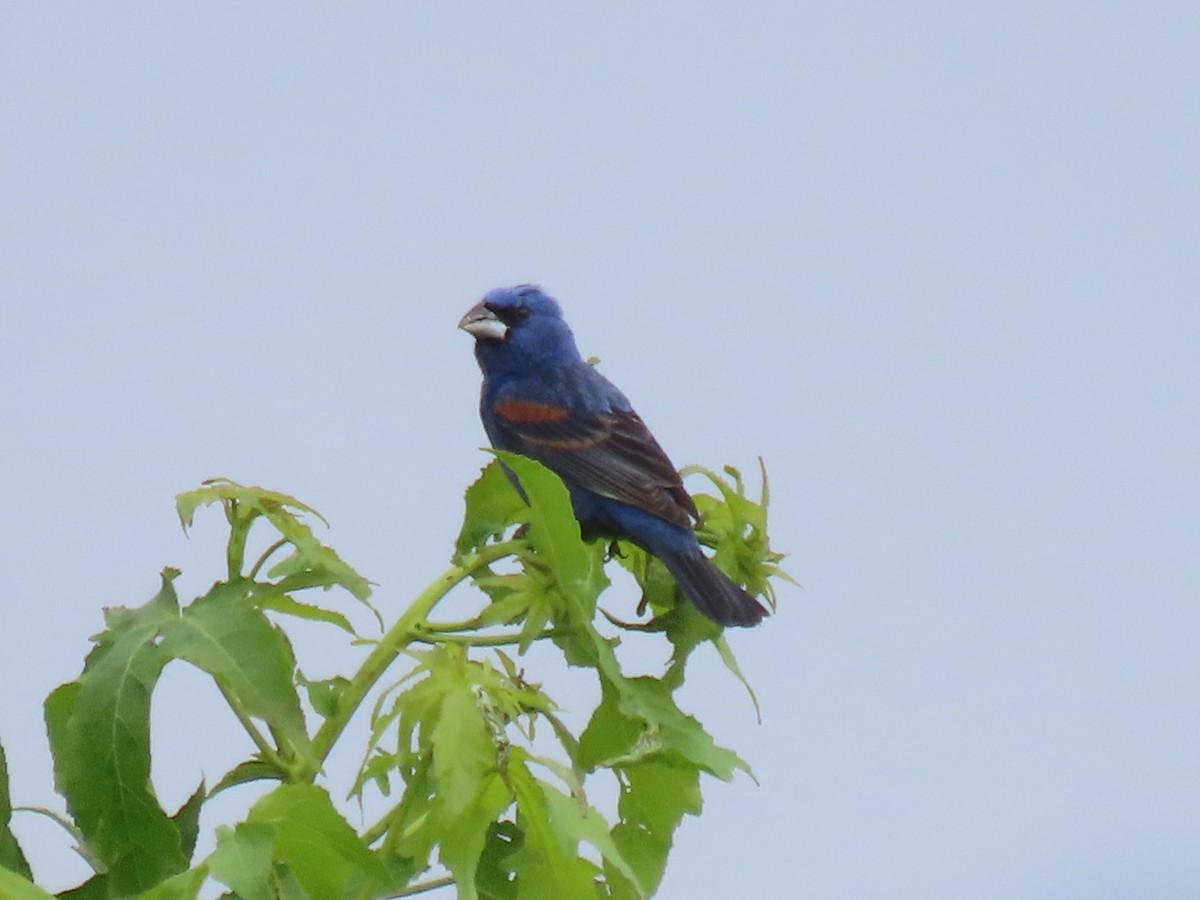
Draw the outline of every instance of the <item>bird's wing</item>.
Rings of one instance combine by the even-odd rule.
[[[633,409],[611,408],[596,412],[579,410],[556,403],[509,397],[499,397],[490,408],[503,445],[543,463],[567,482],[644,510],[677,525],[689,527],[697,511],[676,470],[647,427]]]

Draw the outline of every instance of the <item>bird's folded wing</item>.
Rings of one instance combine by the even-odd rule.
[[[672,523],[689,528],[697,512],[672,463],[634,410],[613,409],[598,413],[581,412],[556,404],[508,397],[493,404],[496,424],[507,446],[543,463],[567,482],[652,513]]]

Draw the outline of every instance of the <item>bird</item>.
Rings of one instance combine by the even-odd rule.
[[[730,579],[703,553],[693,528],[699,514],[676,469],[624,394],[581,356],[558,302],[535,284],[523,284],[491,290],[464,315],[457,326],[475,338],[475,355],[483,376],[479,415],[492,447],[535,459],[560,477],[567,489],[584,538],[607,537],[626,539],[662,561],[687,599],[706,617],[722,626],[754,626],[768,614],[766,608]]]

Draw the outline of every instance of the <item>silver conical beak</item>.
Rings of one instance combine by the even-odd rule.
[[[480,301],[467,312],[458,323],[458,327],[472,335],[477,339],[484,339],[499,340],[505,337],[508,327],[485,305],[485,301]]]

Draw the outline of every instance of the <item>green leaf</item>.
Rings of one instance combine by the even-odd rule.
[[[491,823],[488,827],[483,849],[480,855],[476,873],[475,885],[479,896],[485,900],[514,900],[517,896],[517,885],[513,877],[516,871],[513,857],[523,848],[524,832],[513,822],[505,820]]]
[[[177,573],[166,570],[159,595],[138,610],[116,609],[107,611],[108,630],[99,635],[76,687],[60,687],[47,699],[46,712],[58,786],[80,831],[108,869],[109,890],[119,894],[141,891],[186,868],[179,829],[157,803],[150,782],[149,710],[151,695],[167,657],[154,639],[165,625],[177,616],[178,604],[171,582]]]
[[[644,761],[621,768],[622,789],[618,802],[618,811],[622,821],[640,823],[655,835],[668,836],[673,832],[685,814],[698,816],[702,808],[698,769],[667,757]]]
[[[177,513],[184,528],[192,527],[195,510],[202,506],[220,503],[233,515],[243,519],[251,519],[264,514],[268,509],[289,508],[314,515],[327,525],[326,520],[317,511],[289,495],[253,486],[244,486],[225,478],[214,478],[203,481],[203,487],[177,495],[176,500]]]
[[[724,635],[720,634],[713,640],[721,659],[728,670],[739,680],[746,690],[754,707],[759,724],[761,724],[761,711],[757,697],[752,687],[740,668],[735,656]]]
[[[610,679],[600,678],[602,697],[579,740],[578,763],[583,769],[590,771],[607,762],[624,756],[629,753],[644,730],[644,724],[622,712],[620,705],[621,694]]]
[[[365,845],[362,840],[334,808],[328,794],[323,789],[310,785],[282,785],[258,801],[249,812],[247,822],[273,826],[275,831],[274,859],[284,864],[299,885],[313,897],[323,898],[345,897],[353,887],[356,896],[376,896],[397,889],[386,866]]]
[[[42,707],[53,758],[55,790],[65,795],[70,767],[67,763],[74,763],[74,759],[66,751],[68,744],[68,723],[77,703],[80,686],[78,680],[60,685],[48,695]],[[64,752],[60,754],[56,748],[64,748]]]
[[[478,896],[476,889],[476,875],[491,827],[496,819],[512,802],[512,796],[502,777],[493,771],[479,783],[475,795],[452,820],[440,822],[439,860],[454,876],[457,884],[459,900],[475,900]]]
[[[284,866],[278,866],[275,871],[273,888],[275,897],[279,900],[314,900],[291,871]]]
[[[180,808],[172,818],[181,835],[181,851],[185,859],[190,860],[194,851],[198,835],[199,819],[201,808],[207,797],[206,786],[203,778],[196,790]]]
[[[552,825],[544,787],[530,772],[526,764],[527,756],[521,748],[513,748],[508,771],[509,782],[516,800],[519,814],[518,824],[524,832],[523,846],[512,856],[518,885],[518,897],[524,900],[547,900],[551,898],[583,898],[596,896],[593,884],[594,866],[577,856],[577,845],[573,844],[569,835],[559,834]]]
[[[773,609],[776,602],[771,577],[796,582],[777,565],[785,556],[770,547],[767,530],[767,512],[769,501],[769,488],[765,464],[759,459],[762,487],[760,500],[756,503],[745,496],[745,486],[740,472],[731,466],[724,467],[727,479],[701,466],[686,466],[681,475],[701,474],[719,489],[721,499],[703,494],[692,495],[702,516],[697,531],[700,541],[715,548],[714,560],[718,566],[752,594],[765,596]]]
[[[648,726],[642,737],[643,751],[639,756],[645,756],[649,750],[672,750],[698,767],[726,781],[730,780],[737,768],[750,773],[749,767],[732,751],[719,747],[696,719],[682,712],[676,704],[667,686],[655,679],[645,676],[626,680],[621,689],[623,695],[621,705],[622,711],[642,719]]]
[[[428,868],[433,848],[441,836],[437,827],[440,821],[436,814],[437,786],[432,774],[432,760],[425,754],[413,766],[399,769],[404,775],[405,786],[401,801],[390,818],[388,829],[383,848],[386,853],[392,854],[391,859],[401,858],[408,861],[412,871],[420,872]],[[393,771],[397,768],[394,755],[386,760]]]
[[[315,605],[302,603],[290,595],[276,590],[272,585],[260,585],[252,594],[253,602],[260,608],[301,619],[325,623],[334,625],[353,636],[357,636],[357,632],[344,614]]]
[[[612,837],[628,862],[638,873],[640,883],[651,892],[657,889],[663,875],[674,832],[685,814],[699,815],[701,808],[699,769],[664,756],[621,767],[619,771],[621,788],[618,804],[619,823],[613,828]]]
[[[98,874],[72,889],[61,892],[57,896],[59,900],[109,900],[110,896],[108,874]]]
[[[657,615],[689,604],[680,602],[681,594],[674,579],[660,560],[629,541],[621,540],[617,542],[616,559],[620,566],[633,574],[642,591],[643,599]]]
[[[397,696],[389,707],[381,700],[372,717],[372,742],[376,751],[359,776],[360,785],[368,778],[386,778],[391,771],[399,771],[406,783],[404,796],[390,818],[384,846],[393,854],[411,859],[416,869],[423,869],[434,845],[441,844],[440,859],[457,877],[461,892],[467,897],[490,822],[511,803],[511,795],[496,770],[505,745],[504,723],[546,700],[510,675],[500,673],[486,662],[474,662],[458,647],[446,646],[415,654],[421,665],[401,683],[410,682],[419,672],[425,675]],[[396,753],[386,753],[379,746],[385,731],[397,722]]]
[[[454,673],[461,676],[457,683],[446,686],[436,723],[432,728],[431,739],[435,777],[437,781],[439,798],[447,818],[456,818],[478,793],[484,776],[495,769],[497,750],[472,686],[461,673]]]
[[[691,603],[678,603],[663,619],[666,635],[673,647],[670,667],[663,676],[662,681],[674,691],[684,683],[686,664],[695,648],[706,641],[716,642],[722,636],[723,628],[702,615]]]
[[[663,752],[673,752],[697,767],[725,780],[730,780],[735,770],[740,769],[750,774],[749,767],[733,751],[717,746],[697,720],[681,711],[675,703],[668,684],[647,676],[628,678],[618,672],[614,680],[607,669],[601,672],[602,700],[580,741],[580,764],[586,768],[636,761]]]
[[[139,896],[139,900],[196,900],[209,874],[204,866],[194,869],[190,869],[166,880],[148,891]]]
[[[298,674],[296,679],[298,684],[305,688],[309,701],[316,713],[324,718],[329,718],[337,714],[341,707],[341,699],[350,684],[349,680],[342,676],[336,676],[330,679],[311,681]]]
[[[497,456],[514,472],[527,496],[529,505],[529,525],[528,540],[536,552],[538,560],[545,563],[567,600],[572,622],[591,622],[594,616],[596,596],[608,583],[601,561],[602,548],[585,544],[581,538],[568,493],[560,478],[540,463],[518,454],[496,451]]]
[[[9,787],[9,781],[6,758],[3,746],[0,743],[0,869],[5,869],[27,878],[32,878],[32,874],[21,848],[10,828],[12,809]]]
[[[231,580],[241,575],[248,532],[257,518],[266,518],[294,549],[290,556],[272,568],[271,575],[281,579],[277,587],[284,592],[301,588],[341,586],[374,611],[366,599],[371,595],[370,583],[341,559],[337,553],[317,540],[309,527],[300,520],[299,514],[311,514],[327,524],[315,510],[291,496],[257,487],[240,485],[228,479],[218,478],[204,482],[203,488],[177,495],[176,506],[181,523],[185,529],[191,526],[196,509],[204,505],[220,503],[232,528],[227,553]]]
[[[54,900],[54,896],[40,888],[22,875],[0,866],[0,898],[7,900]]]
[[[694,649],[706,641],[712,642],[726,667],[746,688],[757,713],[760,713],[757,698],[750,684],[741,671],[721,628],[702,615],[689,603],[676,603],[677,589],[673,580],[661,562],[634,545],[620,541],[619,563],[635,576],[646,598],[655,609],[667,609],[667,613],[657,618],[654,623],[664,631],[674,648],[669,669],[661,679],[674,690],[683,684],[686,664]]]
[[[217,847],[205,862],[212,876],[230,888],[244,900],[276,900],[271,885],[272,864],[275,836],[275,828],[270,824],[242,823],[235,828],[222,827],[217,829]]]
[[[220,778],[209,793],[209,799],[229,788],[258,780],[281,780],[282,776],[277,767],[259,759],[255,758],[240,763]]]
[[[219,583],[205,596],[195,601],[162,630],[162,650],[172,656],[186,660],[214,677],[246,713],[267,722],[287,740],[289,750],[312,765],[316,765],[294,681],[295,659],[286,636],[249,602],[246,595],[253,585],[245,580],[231,583]]]
[[[588,842],[599,851],[606,865],[610,866],[631,882],[640,894],[644,894],[639,877],[625,859],[609,831],[609,826],[599,811],[547,785],[542,785],[551,827],[557,832],[561,839],[565,838],[569,844],[577,847],[580,842]]]
[[[512,484],[497,461],[492,461],[482,471],[479,477],[467,490],[464,497],[466,508],[463,525],[456,542],[456,562],[484,545],[488,539],[498,537],[519,518],[520,514],[525,508],[525,503]]]
[[[283,507],[267,504],[266,516],[279,532],[294,548],[293,554],[271,568],[269,576],[281,579],[284,585],[290,577],[305,585],[329,587],[339,584],[378,615],[377,611],[367,602],[372,592],[369,582],[343,560],[332,548],[320,543],[307,525]]]

